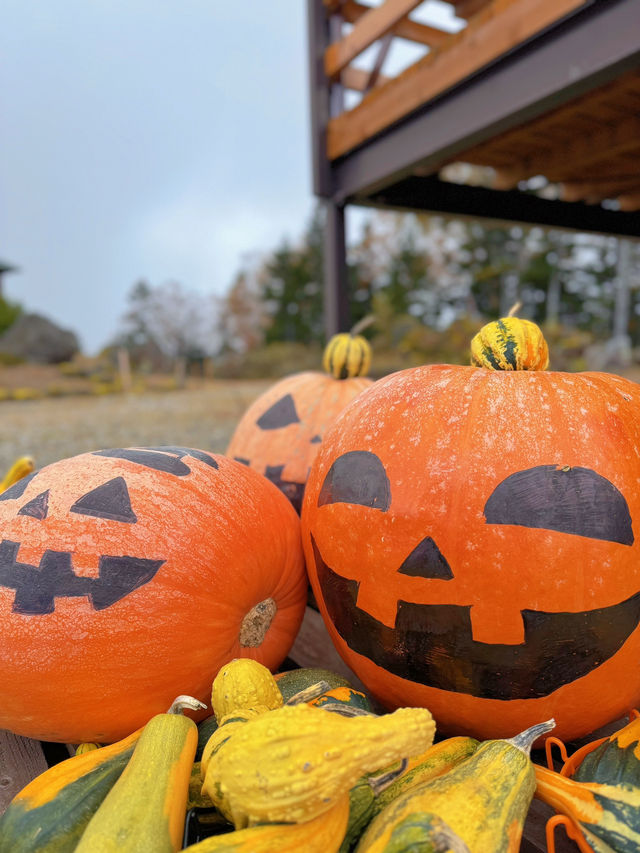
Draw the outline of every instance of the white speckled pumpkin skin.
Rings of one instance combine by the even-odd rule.
[[[576,738],[619,716],[640,701],[640,526],[640,386],[620,377],[597,373],[495,372],[473,367],[434,365],[402,371],[377,382],[346,409],[326,435],[310,474],[302,514],[303,542],[313,589],[337,650],[367,686],[386,706],[424,705],[432,711],[440,729],[483,737],[507,737],[543,719],[556,718],[558,737]]]
[[[263,477],[226,457],[192,449],[167,447],[117,449],[84,454],[49,465],[1,495],[0,514],[0,728],[43,740],[111,742],[129,734],[154,715],[166,710],[177,695],[190,694],[209,705],[212,680],[221,666],[236,657],[253,657],[273,670],[284,659],[297,633],[306,605],[307,585],[297,514],[281,493]],[[246,615],[263,601],[274,602],[262,641],[243,646],[240,639]]]

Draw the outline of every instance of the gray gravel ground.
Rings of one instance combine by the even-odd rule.
[[[0,402],[0,477],[19,455],[32,455],[38,468],[55,461],[87,451],[121,446],[172,445],[188,446],[223,453],[239,419],[249,404],[275,380],[225,381],[220,380],[201,387],[162,393],[157,392],[140,395],[112,395],[100,397],[63,397],[21,402]]]

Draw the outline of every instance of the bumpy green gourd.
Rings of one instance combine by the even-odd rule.
[[[357,853],[387,853],[391,850],[406,850],[415,833],[415,819],[420,815],[423,849],[428,851],[430,842],[436,849],[437,833],[441,834],[446,829],[448,846],[442,849],[470,853],[518,853],[523,825],[535,788],[535,772],[528,753],[534,741],[553,728],[553,720],[533,727],[512,739],[486,741],[468,758],[448,772],[402,794],[377,815],[364,833],[356,849]]]
[[[359,777],[404,757],[421,753],[432,743],[435,725],[429,711],[421,708],[404,708],[382,716],[369,715],[346,717],[305,704],[283,707],[256,717],[234,731],[233,736],[210,757],[203,787],[219,810],[238,828],[261,822],[301,822],[312,819],[330,807],[355,784]]]
[[[283,704],[282,695],[270,670],[259,662],[249,658],[232,659],[232,661],[220,669],[213,682],[211,696],[212,708],[218,722],[223,717],[238,710],[260,706],[264,706],[268,709],[275,709]]]

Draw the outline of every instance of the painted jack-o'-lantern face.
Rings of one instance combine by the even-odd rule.
[[[379,382],[345,410],[338,427],[329,431],[309,477],[302,518],[305,549],[313,589],[337,649],[362,680],[388,707],[410,704],[429,706],[442,729],[488,737],[505,737],[541,719],[556,718],[559,737],[574,738],[618,717],[640,700],[640,563],[636,526],[640,517],[640,392],[636,385],[618,377],[594,374],[496,373],[474,368],[434,366],[401,372]]]
[[[109,449],[66,459],[28,476],[0,496],[0,630],[4,639],[0,653],[0,727],[45,740],[106,742],[126,735],[169,706],[178,694],[190,694],[206,702],[218,667],[235,657],[252,656],[271,667],[278,666],[294,640],[305,608],[306,579],[299,539],[299,519],[285,498],[262,477],[224,457],[185,447]]]
[[[227,455],[263,474],[286,495],[299,513],[301,506],[308,473],[325,431],[348,402],[373,381],[360,375],[340,380],[318,372],[305,372],[284,378],[271,387],[250,406],[238,424],[227,449]]]

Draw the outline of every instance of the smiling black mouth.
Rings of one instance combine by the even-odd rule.
[[[100,556],[98,577],[82,577],[73,571],[71,552],[45,550],[38,566],[18,561],[19,543],[4,539],[0,543],[0,586],[16,591],[12,608],[13,612],[31,615],[41,615],[55,612],[55,599],[65,597],[87,597],[94,610],[104,610],[153,579],[165,561],[127,556]]]
[[[427,686],[489,699],[507,700],[540,698],[588,674],[615,654],[640,623],[640,591],[619,604],[588,611],[550,613],[532,610],[521,611],[525,632],[524,643],[516,645],[482,643],[472,639],[471,606],[427,604],[398,601],[395,627],[391,629],[357,606],[359,582],[343,578],[326,564],[312,536],[312,543],[320,587],[331,621],[348,647],[398,677]]]

